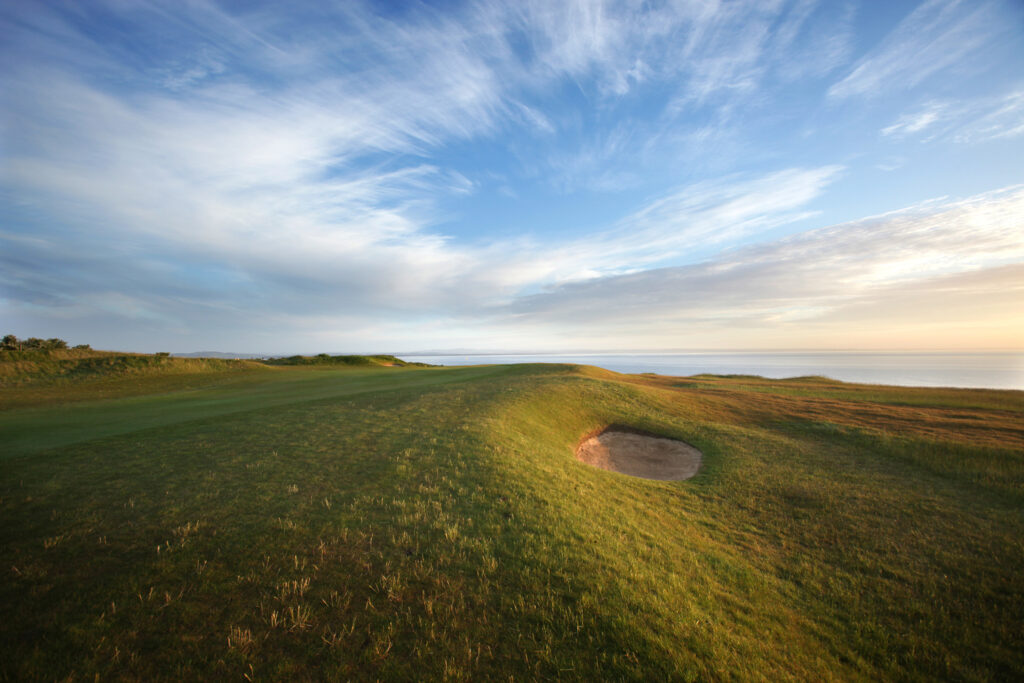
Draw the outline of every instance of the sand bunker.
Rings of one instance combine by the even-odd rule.
[[[684,480],[696,475],[702,460],[702,453],[693,446],[680,441],[613,428],[609,429],[583,440],[577,449],[575,457],[582,462],[603,469],[632,476],[658,480]]]

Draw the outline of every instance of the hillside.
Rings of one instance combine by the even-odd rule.
[[[269,359],[263,362],[270,365],[305,366],[360,366],[403,367],[410,366],[419,367],[429,367],[423,363],[411,363],[391,355],[340,355],[332,356],[328,354],[319,354],[314,356],[303,356],[299,355]]]
[[[83,678],[175,679],[742,680],[1014,679],[1024,675],[1024,441],[1023,392],[913,389],[845,384],[819,378],[774,381],[757,378],[627,376],[585,366],[535,365],[441,368],[252,366],[209,368],[201,384],[178,390],[149,377],[150,392],[66,403],[63,385],[7,385],[0,422],[0,565],[8,576],[0,586],[0,676],[13,680]],[[699,474],[685,482],[663,482],[632,478],[582,465],[572,455],[582,437],[612,423],[686,441],[705,454]]]
[[[119,376],[130,375],[186,373],[198,373],[222,370],[249,369],[254,367],[254,361],[200,358],[179,358],[164,354],[144,354],[91,350],[64,349],[43,351],[0,351],[0,386],[6,386],[64,380],[108,379]]]
[[[217,376],[225,373],[234,374],[264,367],[256,361],[198,358],[178,358],[165,354],[144,354],[86,349],[54,349],[50,350],[0,350],[0,408],[18,405],[43,404],[143,394],[201,386],[207,384]]]

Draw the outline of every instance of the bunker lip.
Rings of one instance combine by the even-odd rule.
[[[583,437],[576,450],[576,456],[579,461],[598,468],[631,476],[655,480],[674,481],[689,479],[698,472],[702,459],[702,453],[691,445],[681,441],[649,433],[623,425],[612,425]]]

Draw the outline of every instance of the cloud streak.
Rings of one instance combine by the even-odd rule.
[[[827,94],[837,100],[858,96],[876,96],[893,88],[914,87],[938,73],[960,63],[965,63],[971,53],[981,50],[996,36],[1003,34],[1007,29],[1001,26],[994,2],[965,2],[961,0],[927,0],[910,13],[878,47],[858,62],[850,73],[831,87]]]
[[[898,317],[899,327],[927,327],[934,322],[934,313],[955,301],[959,322],[998,322],[1007,329],[1001,341],[1009,345],[1024,332],[1024,319],[1018,303],[1024,284],[1024,188],[1019,187],[953,202],[935,202],[860,221],[806,232],[770,243],[743,248],[699,264],[650,270],[562,285],[515,302],[510,308],[521,320],[572,327],[580,338],[601,336],[603,330],[617,330],[618,344],[629,338],[634,345],[646,343],[663,348],[678,345],[680,339],[710,338],[728,328],[734,346],[748,334],[748,348],[795,324],[809,328],[855,319],[879,324],[869,336],[876,347],[884,347],[888,327]],[[830,330],[832,344],[842,339],[839,327]],[[640,326],[636,335],[621,332],[633,324]],[[989,310],[971,312],[971,301]],[[917,334],[917,344],[928,346],[927,337]],[[661,332],[652,336],[651,320]]]
[[[1024,90],[1016,88],[1003,95],[958,102],[934,101],[913,112],[901,115],[895,122],[881,130],[882,135],[896,139],[915,138],[925,142],[941,139],[959,144],[970,144],[1016,137],[1024,134]]]

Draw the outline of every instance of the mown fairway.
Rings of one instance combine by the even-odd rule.
[[[775,381],[747,378],[623,376],[589,367],[530,365],[463,368],[269,367],[243,363],[107,380],[92,376],[4,386],[0,415],[0,675],[9,680],[175,680],[432,679],[725,680],[1021,679],[1024,673],[1024,399],[1022,392],[906,389],[849,385],[818,379]],[[582,435],[614,422],[689,441],[705,453],[703,470],[691,481],[669,483],[629,478],[578,464],[572,452]]]

